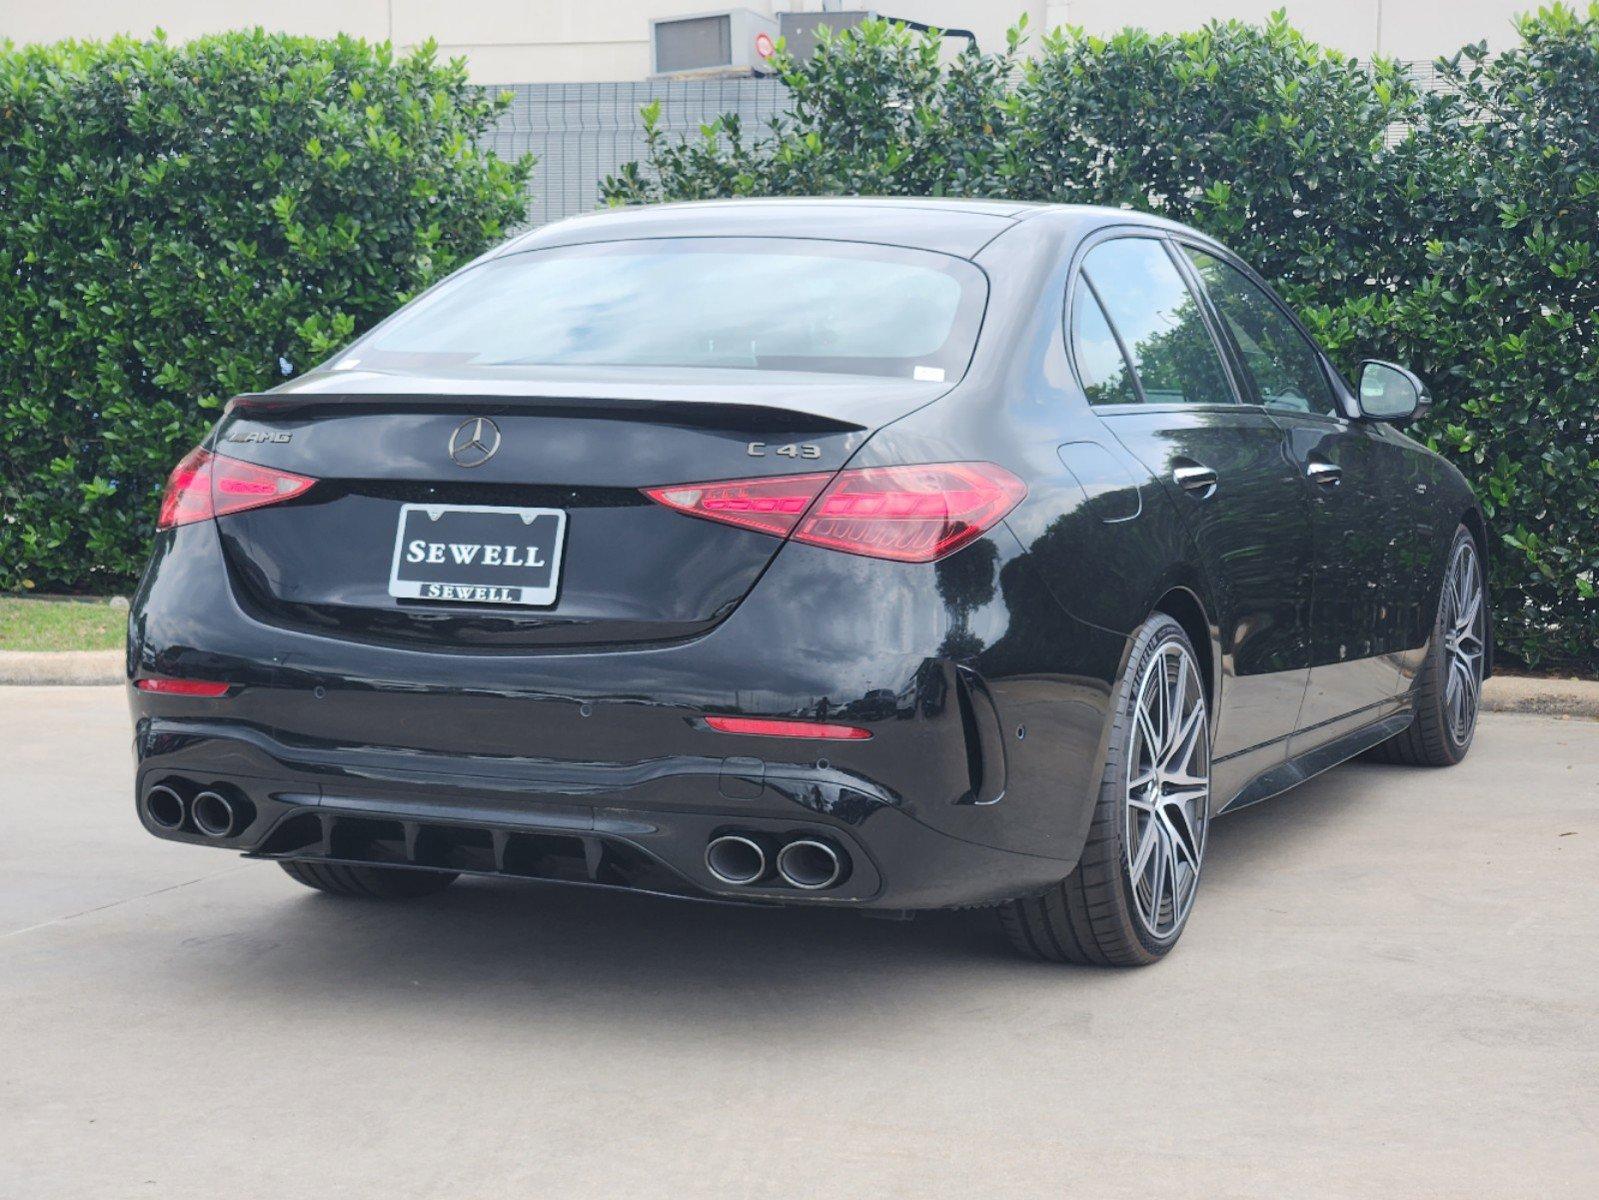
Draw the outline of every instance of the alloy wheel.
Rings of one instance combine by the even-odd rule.
[[[1161,645],[1140,676],[1136,698],[1126,793],[1126,860],[1136,911],[1147,933],[1158,939],[1171,938],[1179,931],[1195,898],[1208,827],[1210,783],[1210,747],[1207,706],[1194,658],[1182,641],[1170,640]]]
[[[1474,545],[1468,538],[1457,546],[1445,583],[1441,603],[1443,607],[1443,645],[1447,672],[1444,701],[1444,712],[1451,738],[1456,746],[1463,746],[1470,740],[1478,714],[1484,663],[1485,621],[1482,578]]]

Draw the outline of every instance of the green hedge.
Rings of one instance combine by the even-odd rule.
[[[128,588],[141,569],[164,474],[216,417],[218,403],[303,369],[523,220],[530,162],[503,163],[476,148],[502,104],[468,85],[461,63],[439,63],[430,46],[403,57],[355,39],[313,40],[254,31],[204,38],[184,45],[129,39],[0,50],[0,590]]]
[[[1599,457],[1595,416],[1599,398],[1599,3],[1582,14],[1556,5],[1520,22],[1521,46],[1492,58],[1475,46],[1440,64],[1442,90],[1423,97],[1394,61],[1359,62],[1306,41],[1279,14],[1262,27],[1227,21],[1175,36],[1130,30],[1104,40],[1069,29],[1046,36],[1036,57],[1020,57],[1021,27],[998,54],[966,50],[941,70],[939,41],[879,21],[830,40],[805,64],[781,60],[791,98],[786,115],[753,136],[726,117],[690,140],[669,140],[646,108],[647,158],[605,182],[610,203],[732,195],[835,193],[992,196],[1130,206],[1167,215],[1211,232],[1274,278],[1346,369],[1368,354],[1408,362],[1429,381],[1439,403],[1419,434],[1456,461],[1474,482],[1498,539],[1491,566],[1500,649],[1524,663],[1599,668]]]

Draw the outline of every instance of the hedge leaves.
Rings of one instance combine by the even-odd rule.
[[[475,148],[500,106],[468,85],[460,63],[440,64],[429,46],[403,57],[355,39],[311,40],[257,31],[174,44],[158,39],[0,49],[0,588],[105,590],[129,587],[142,567],[161,485],[168,470],[215,418],[218,404],[304,369],[442,274],[480,252],[523,218],[529,162],[505,164]]]

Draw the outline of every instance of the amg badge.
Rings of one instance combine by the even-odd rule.
[[[264,443],[280,444],[289,443],[293,436],[293,432],[275,431],[241,431],[227,434],[224,440],[231,443],[255,444]]]

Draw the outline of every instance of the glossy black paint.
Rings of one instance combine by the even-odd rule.
[[[1075,371],[1064,321],[1083,250],[1108,236],[1174,237],[1226,254],[1191,230],[1118,211],[989,203],[861,201],[741,202],[620,211],[563,223],[516,239],[495,253],[639,237],[813,237],[917,247],[971,259],[989,280],[983,330],[965,376],[943,384],[720,371],[526,369],[426,376],[325,368],[231,407],[212,437],[220,452],[322,479],[300,500],[161,533],[131,612],[128,673],[229,681],[221,701],[130,692],[138,760],[136,798],[168,780],[234,789],[254,815],[232,838],[145,825],[158,836],[264,854],[413,862],[724,898],[903,909],[985,903],[1040,890],[1069,872],[1084,842],[1108,732],[1107,711],[1135,629],[1157,607],[1179,617],[1207,660],[1216,747],[1213,810],[1263,798],[1405,726],[1454,528],[1465,520],[1485,547],[1483,520],[1461,475],[1394,427],[1349,416],[1286,415],[1251,404],[1090,406]],[[642,499],[643,485],[961,459],[997,462],[1027,482],[1026,499],[983,537],[934,565],[901,564],[847,555],[684,517]],[[561,507],[569,512],[568,563],[554,608],[522,611],[413,604],[386,595],[386,571],[399,504],[425,500]],[[829,892],[723,886],[703,866],[705,839],[729,828],[831,839],[851,857],[849,879]],[[719,734],[699,719],[710,713],[837,720],[868,727],[867,741],[819,742]],[[471,471],[449,461],[448,434],[466,416],[491,416],[504,433],[503,452]],[[809,463],[749,455],[748,443],[786,439],[819,447]],[[1172,468],[1188,462],[1216,470],[1216,490],[1204,497],[1172,482]],[[1306,477],[1307,464],[1325,459],[1343,471],[1332,491]]]

